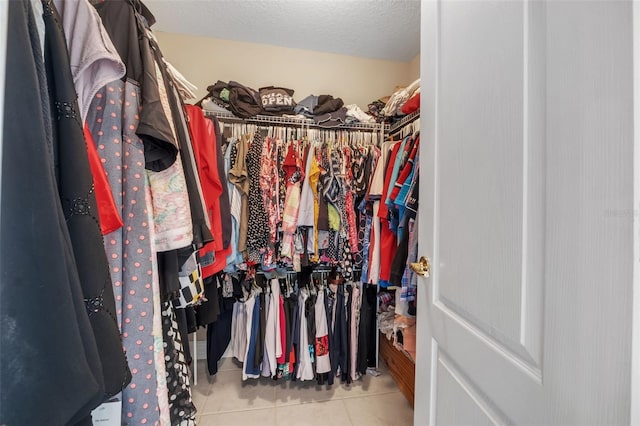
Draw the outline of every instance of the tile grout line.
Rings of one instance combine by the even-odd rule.
[[[329,402],[333,400],[340,400],[336,398],[337,399],[329,399],[317,400],[305,402],[296,402],[288,403],[276,404],[276,407],[284,407],[300,405],[305,405],[321,403]]]
[[[288,406],[309,404],[341,400],[348,399],[365,398],[369,397],[386,395],[396,393],[402,393],[398,390],[378,391],[370,393],[371,392],[367,392],[357,395],[351,395],[347,394],[339,396],[333,395],[329,398],[310,401],[304,401],[287,403],[277,404],[278,396],[276,389],[276,406]]]
[[[216,412],[202,412],[202,415],[208,415],[224,413],[230,413],[242,411],[251,411],[263,409],[311,404],[342,400],[365,398],[394,394],[396,393],[401,394],[401,391],[395,390],[371,393],[365,393],[357,395],[352,395],[332,396],[331,398],[309,401],[283,402],[279,404],[278,403],[277,389],[276,392],[276,397],[273,406],[259,407],[250,407],[238,409],[225,410]],[[203,406],[204,407],[211,396],[207,396]]]
[[[245,409],[220,411],[213,413],[201,413],[200,416],[201,417],[220,415],[238,413],[249,411],[254,411],[267,410],[274,409],[278,408],[275,405],[271,407],[247,408]]]
[[[341,401],[348,418],[351,426],[354,426],[354,423],[349,412],[349,410],[346,404],[344,399],[341,400]]]
[[[238,409],[225,410],[216,412],[209,412],[205,413],[205,412],[201,413],[201,415],[213,415],[230,413],[234,413],[246,411],[255,411],[269,409],[276,408],[276,407],[275,403],[273,406],[255,407],[250,407],[246,408]]]
[[[276,406],[275,409],[275,425],[278,426],[279,424],[279,413],[278,406]]]
[[[362,395],[323,400],[319,401],[301,402],[285,404],[261,407],[251,407],[239,409],[226,410],[215,412],[202,412],[198,415],[203,416],[217,415],[231,413],[235,413],[247,411],[253,411],[275,409],[282,408],[290,407],[300,405],[309,405],[337,401],[342,401],[346,410],[345,400],[363,399],[375,396],[383,396],[397,393],[401,395],[401,391],[390,391],[390,392]]]
[[[360,395],[346,396],[339,398],[341,400],[351,399],[364,398],[379,396],[392,394],[395,393],[400,393],[401,395],[401,391],[397,390],[393,390],[395,391],[388,391],[377,393],[368,393]]]

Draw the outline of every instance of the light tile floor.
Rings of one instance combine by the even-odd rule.
[[[212,377],[208,377],[205,360],[198,361],[198,384],[192,387],[194,402],[198,411],[197,426],[246,426],[257,425],[261,426],[330,425],[340,426],[354,425],[371,426],[380,425],[401,426],[413,424],[413,410],[391,377],[382,361],[380,367],[381,375],[377,377],[367,375],[350,386],[335,384],[331,387],[315,385],[315,382],[277,382],[264,378],[242,382],[240,364],[229,357],[220,361],[218,374]]]

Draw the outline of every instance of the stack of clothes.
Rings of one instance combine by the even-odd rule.
[[[420,109],[420,80],[419,78],[406,87],[397,88],[395,92],[390,96],[372,101],[368,106],[368,114],[373,117],[378,122],[392,122],[397,120]]]
[[[312,119],[319,126],[330,128],[361,122],[366,123],[374,123],[375,119],[355,104],[345,105],[341,98],[335,98],[331,95],[310,95],[297,103],[293,98],[294,90],[281,87],[269,86],[256,90],[234,81],[228,82],[218,81],[213,85],[207,88],[208,94],[196,104],[200,106],[205,110],[215,112],[230,112],[241,118],[249,118],[259,115],[281,116],[305,119]]]
[[[355,104],[345,105],[341,98],[335,98],[330,95],[310,95],[299,102],[294,111],[300,117],[313,119],[316,124],[325,127],[336,127],[345,124],[351,124],[357,122],[371,123],[375,121],[373,117],[366,113]]]

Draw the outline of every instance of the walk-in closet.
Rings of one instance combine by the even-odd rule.
[[[41,243],[53,253],[50,280],[55,282],[49,302],[66,314],[58,317],[59,330],[20,328],[34,322],[25,311],[16,316],[16,333],[50,348],[47,361],[32,373],[42,381],[21,381],[20,370],[5,371],[3,424],[183,425],[316,423],[349,424],[412,424],[413,380],[395,367],[400,360],[411,365],[415,356],[416,275],[409,265],[417,260],[420,86],[419,65],[420,2],[264,2],[197,2],[56,0],[10,2],[9,82],[21,80],[36,117],[33,162],[39,161],[36,185],[48,199],[52,232]],[[384,15],[396,17],[406,24],[403,33],[378,34]],[[298,36],[289,41],[268,22],[287,22]],[[42,351],[39,346],[17,359],[27,368]],[[40,410],[21,410],[15,401],[29,398]],[[51,324],[53,313],[41,308],[39,324]],[[350,31],[365,22],[372,24],[349,42]],[[221,20],[217,29],[201,17],[211,14]],[[248,19],[245,30],[235,24]],[[19,273],[17,263],[8,270]]]
[[[633,1],[275,0],[0,0],[0,426],[425,425],[527,424],[640,424],[640,154],[640,7]]]

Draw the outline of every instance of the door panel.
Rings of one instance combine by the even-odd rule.
[[[422,123],[419,254],[432,257],[432,277],[420,280],[418,295],[418,324],[416,374],[415,424],[615,424],[629,422],[629,396],[632,263],[632,217],[607,217],[607,211],[632,211],[632,62],[631,2],[426,1],[422,3]]]
[[[499,422],[506,423],[494,409],[466,379],[463,372],[440,352],[438,357],[437,376],[437,399],[442,402],[437,413],[436,422],[441,425],[491,425]]]
[[[510,344],[520,342],[521,288],[509,284],[521,278],[522,240],[523,99],[523,73],[522,42],[523,36],[522,3],[505,2],[487,7],[485,2],[444,2],[440,9],[441,24],[439,54],[438,137],[448,142],[439,146],[437,162],[448,165],[439,170],[438,198],[436,220],[439,224],[439,284],[436,288],[436,300],[484,332]],[[460,35],[460,28],[464,28],[464,35]],[[497,305],[496,299],[505,302]]]
[[[459,319],[513,357],[517,357],[539,375],[542,322],[541,312],[542,288],[539,276],[530,276],[529,271],[542,270],[540,251],[544,229],[544,203],[531,201],[544,199],[544,175],[529,173],[534,170],[544,170],[543,144],[539,136],[544,135],[544,117],[540,110],[544,94],[542,60],[544,44],[529,45],[531,39],[541,40],[544,22],[540,12],[520,2],[501,2],[493,4],[484,2],[443,2],[440,8],[441,25],[438,49],[438,139],[447,142],[439,144],[437,162],[448,166],[439,168],[435,220],[438,225],[438,280],[434,280],[434,303],[453,318]],[[532,82],[532,74],[538,78]]]

